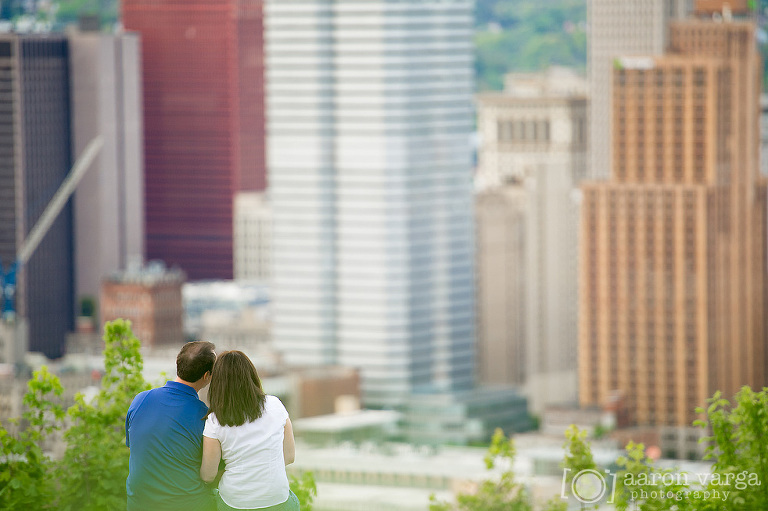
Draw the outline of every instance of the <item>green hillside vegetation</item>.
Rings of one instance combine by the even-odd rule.
[[[556,64],[571,67],[584,71],[586,66],[586,0],[476,0],[476,31],[475,36],[476,58],[475,66],[478,90],[500,90],[503,86],[503,74],[512,71],[538,71]]]
[[[98,14],[105,26],[111,26],[117,22],[119,14],[119,0],[60,0],[58,3],[58,9],[56,12],[56,19],[59,24],[67,24],[77,22],[80,16],[84,14]]]

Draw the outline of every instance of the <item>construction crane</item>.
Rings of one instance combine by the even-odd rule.
[[[20,244],[15,260],[5,272],[0,263],[0,288],[3,300],[2,321],[5,325],[7,332],[12,331],[14,351],[14,361],[18,366],[26,352],[27,328],[26,318],[19,317],[16,313],[15,302],[16,287],[19,273],[37,248],[91,165],[103,145],[102,136],[96,136],[89,143],[80,155],[64,180],[27,236]]]

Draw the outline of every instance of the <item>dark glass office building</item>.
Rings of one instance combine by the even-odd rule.
[[[6,268],[14,260],[21,245],[68,173],[71,163],[68,56],[67,40],[62,36],[2,34],[0,38],[0,258]],[[16,305],[17,313],[29,320],[29,350],[41,352],[52,359],[64,354],[66,332],[72,331],[74,314],[73,293],[73,234],[71,205],[67,203],[20,274]]]

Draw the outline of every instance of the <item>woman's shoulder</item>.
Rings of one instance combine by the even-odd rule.
[[[216,426],[220,426],[220,424],[214,412],[210,412],[205,419],[207,424],[210,424]]]
[[[277,406],[284,407],[284,406],[281,400],[276,396],[268,394],[266,394],[265,397],[265,404],[268,406]]]
[[[267,394],[265,397],[265,410],[269,412],[269,411],[278,412],[287,415],[287,412],[281,400],[277,396]]]

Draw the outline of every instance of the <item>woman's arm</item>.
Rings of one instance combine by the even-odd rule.
[[[219,466],[219,462],[221,458],[221,446],[218,439],[211,438],[203,436],[203,447],[202,462],[200,470],[200,476],[203,481],[207,483],[211,482],[216,478]]]
[[[284,459],[286,465],[292,464],[295,460],[295,442],[292,427],[289,417],[285,422],[283,447]]]

